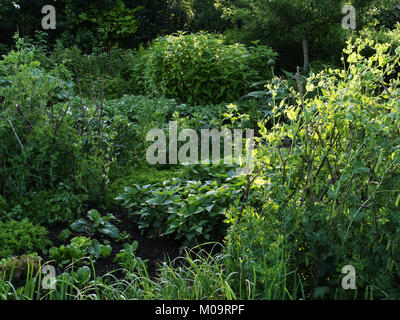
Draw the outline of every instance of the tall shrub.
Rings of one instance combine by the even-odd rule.
[[[269,70],[268,62],[276,56],[272,49],[265,47],[254,50],[248,48],[240,44],[226,45],[222,36],[205,33],[191,34],[187,35],[181,33],[156,39],[147,50],[142,50],[139,64],[135,67],[140,74],[136,80],[140,82],[148,92],[163,95],[169,98],[174,98],[182,102],[193,104],[215,104],[225,101],[233,101],[243,95],[247,86],[256,81],[260,80],[262,76],[266,77],[264,70]],[[258,68],[255,67],[255,56],[258,62]]]

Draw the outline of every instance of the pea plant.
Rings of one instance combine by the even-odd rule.
[[[310,280],[306,289],[313,298],[336,297],[341,267],[348,264],[355,266],[357,270],[359,293],[368,294],[371,285],[375,288],[393,288],[394,275],[399,271],[398,253],[400,249],[396,230],[399,226],[398,207],[400,200],[398,179],[400,171],[400,133],[399,92],[400,80],[396,74],[400,59],[400,51],[390,54],[388,45],[361,38],[349,42],[346,51],[346,70],[329,69],[311,77],[304,85],[298,76],[298,98],[295,104],[286,104],[283,110],[275,106],[273,128],[269,129],[261,122],[258,156],[266,165],[263,175],[269,186],[265,191],[262,215],[275,216],[285,237],[291,253],[291,267]],[[389,290],[381,296],[390,295]],[[285,118],[285,123],[279,120]]]

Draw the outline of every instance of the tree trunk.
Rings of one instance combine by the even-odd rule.
[[[306,37],[304,37],[303,40],[302,44],[303,48],[304,62],[304,70],[307,71],[309,66],[309,54],[308,41]]]

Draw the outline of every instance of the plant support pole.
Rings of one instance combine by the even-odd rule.
[[[13,131],[15,136],[16,136],[16,138],[18,141],[22,149],[23,150],[24,150],[24,146],[22,145],[21,141],[18,136],[18,135],[15,130],[11,121],[12,120],[7,119]]]

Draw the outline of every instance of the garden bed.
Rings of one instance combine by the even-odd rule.
[[[179,250],[182,245],[180,241],[165,237],[150,238],[142,234],[137,226],[126,213],[114,213],[114,216],[120,221],[117,225],[121,232],[127,232],[131,237],[132,241],[138,241],[139,245],[135,255],[143,260],[148,260],[147,264],[149,276],[156,277],[158,265],[164,261],[173,260],[179,256]],[[95,270],[97,276],[101,276],[107,274],[107,273],[122,268],[115,262],[113,262],[116,254],[120,252],[124,245],[124,242],[119,242],[111,238],[108,238],[113,249],[111,254],[107,259],[99,258],[94,263]],[[49,239],[53,242],[53,246],[57,247],[63,244],[58,238],[59,233],[68,227],[66,224],[58,224],[49,229]],[[43,262],[50,261],[49,256],[43,256]],[[61,272],[64,270],[56,270]]]

